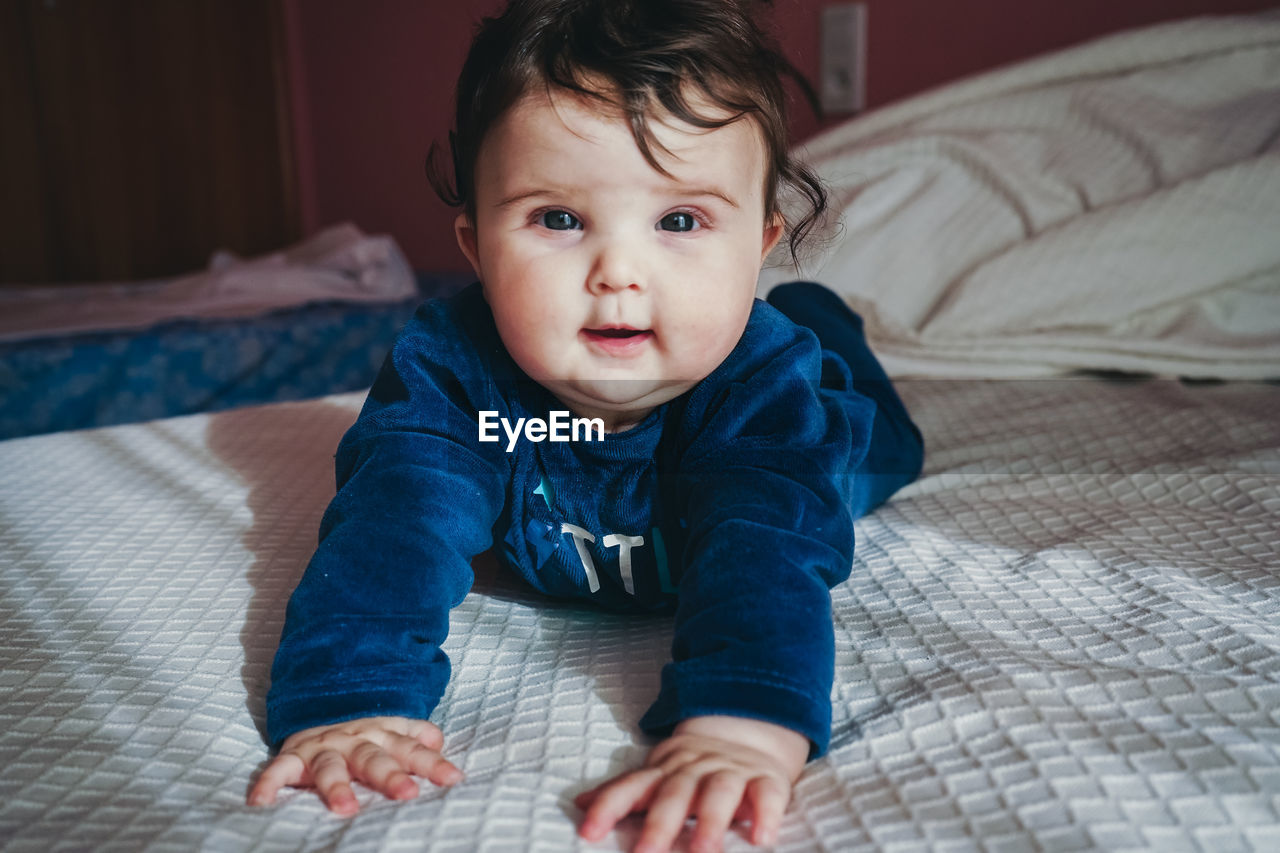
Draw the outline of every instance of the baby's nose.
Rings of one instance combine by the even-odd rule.
[[[639,249],[620,240],[604,242],[597,252],[588,284],[591,291],[613,291],[631,289],[642,289],[645,285],[643,257]]]

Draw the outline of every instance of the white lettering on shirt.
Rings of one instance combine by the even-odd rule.
[[[610,533],[603,537],[602,542],[605,547],[620,546],[619,557],[619,569],[625,591],[631,595],[635,595],[631,561],[631,548],[643,546],[645,542],[644,537]]]
[[[596,542],[596,537],[588,531],[576,525],[565,523],[561,523],[561,534],[568,532],[572,537],[585,573],[588,579],[589,591],[594,593],[600,589],[600,584],[594,561],[586,547],[585,542]]]
[[[600,540],[605,547],[619,546],[619,571],[626,593],[635,596],[635,588],[632,567],[632,549],[645,546],[644,536],[608,533]],[[594,593],[600,589],[598,569],[586,544],[596,542],[596,536],[580,526],[563,522],[560,527],[561,535],[567,533],[571,535],[585,574],[588,580],[589,591]]]

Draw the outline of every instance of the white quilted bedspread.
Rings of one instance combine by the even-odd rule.
[[[928,438],[927,474],[890,504],[862,522],[853,578],[833,592],[838,644],[834,748],[803,774],[777,849],[788,851],[1279,850],[1280,823],[1280,387],[1254,384],[1203,385],[1080,381],[908,382],[902,391]],[[631,823],[601,846],[577,842],[572,795],[642,757],[646,744],[635,723],[655,691],[671,633],[664,619],[615,617],[543,602],[488,570],[454,616],[449,649],[457,673],[436,718],[467,781],[397,805],[361,791],[364,812],[350,821],[329,816],[310,792],[289,792],[276,809],[245,808],[247,784],[268,756],[260,735],[267,678],[287,596],[310,553],[319,516],[332,491],[331,452],[359,403],[349,396],[0,443],[0,842],[6,850],[613,850],[635,839]]]

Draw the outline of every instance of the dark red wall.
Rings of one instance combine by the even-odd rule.
[[[447,4],[414,0],[285,0],[291,50],[290,65],[305,230],[349,219],[368,232],[393,234],[417,269],[466,270],[466,263],[453,242],[452,222],[455,212],[437,200],[426,181],[423,166],[431,141],[444,142],[451,118],[452,88],[475,21],[503,6],[501,0],[456,0]],[[869,0],[867,97],[870,109],[964,76],[1113,31],[1193,15],[1234,13],[1275,7],[1277,0],[1069,0]],[[786,53],[812,78],[817,74],[818,22],[823,0],[775,0],[777,31]],[[792,132],[801,140],[819,128],[815,118],[798,109]]]

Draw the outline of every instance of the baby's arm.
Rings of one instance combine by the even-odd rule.
[[[759,309],[729,360],[685,398],[671,445],[680,454],[668,484],[666,511],[677,513],[683,542],[672,662],[663,669],[660,696],[639,723],[647,731],[672,734],[652,751],[644,766],[583,795],[578,803],[587,810],[580,831],[587,839],[599,838],[628,813],[648,811],[637,851],[666,851],[688,817],[697,819],[693,850],[717,850],[734,817],[751,819],[754,843],[772,843],[805,760],[823,755],[830,736],[834,641],[829,588],[847,578],[853,564],[854,531],[843,483],[854,454],[854,434],[864,430],[813,381],[824,372],[818,341],[770,309]]]
[[[353,816],[359,808],[350,783],[358,781],[392,799],[401,800],[416,798],[420,789],[411,776],[416,775],[443,787],[451,786],[462,779],[461,770],[440,755],[443,739],[440,730],[430,722],[400,717],[372,717],[306,729],[295,733],[285,740],[279,753],[263,772],[249,793],[248,804],[256,806],[272,805],[281,787],[310,787],[316,790],[330,810],[342,816]]]
[[[462,601],[472,583],[471,559],[491,546],[493,525],[502,508],[511,465],[498,445],[477,443],[475,409],[504,409],[469,330],[485,306],[477,289],[450,300],[426,304],[401,334],[377,377],[359,418],[340,443],[336,457],[336,494],[323,516],[318,547],[289,602],[266,703],[268,742],[283,749],[252,788],[251,803],[270,803],[287,784],[314,787],[335,812],[355,811],[349,784],[354,778],[392,797],[413,795],[417,787],[408,774],[418,773],[439,784],[456,780],[456,768],[439,758],[440,734],[427,722],[449,681],[449,661],[441,647],[447,636],[450,610]]]
[[[723,836],[735,818],[752,820],[751,841],[755,844],[773,844],[794,783],[809,756],[810,742],[806,737],[781,726],[748,718],[717,716],[692,717],[678,724],[670,737],[654,747],[643,767],[622,775],[577,797],[576,804],[587,810],[579,834],[592,841],[600,840],[623,818],[632,813],[647,811],[644,827],[633,853],[656,853],[669,850],[688,817],[697,821],[690,848],[693,852],[721,850]]]

